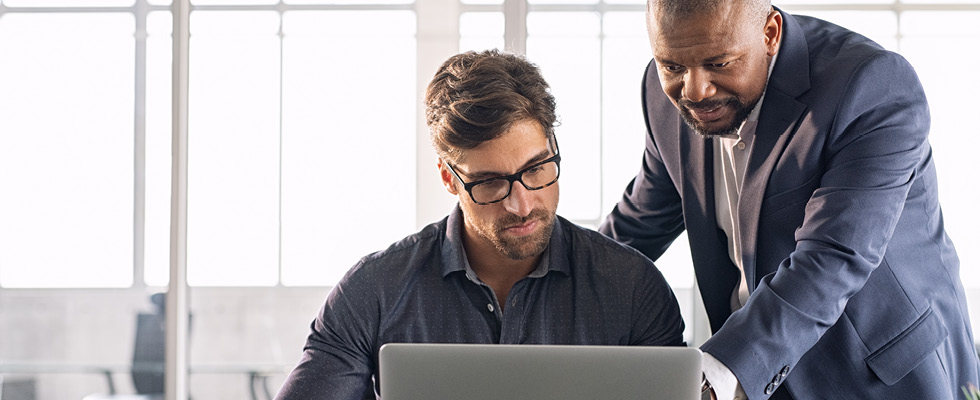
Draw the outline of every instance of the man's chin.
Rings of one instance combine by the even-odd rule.
[[[685,116],[685,121],[692,130],[699,135],[705,138],[723,137],[732,135],[737,133],[737,125],[730,122],[723,122],[715,121],[706,124],[689,117]]]
[[[708,104],[701,104],[702,108],[710,106],[717,107],[722,111],[717,114],[711,113],[701,113],[697,115],[703,118],[715,118],[706,122],[697,118],[691,108],[684,104],[680,105],[681,116],[691,129],[704,138],[710,138],[737,135],[744,121],[746,121],[760,99],[746,103],[740,102],[733,98],[721,101]]]
[[[495,243],[499,251],[507,257],[514,260],[524,260],[539,256],[543,253],[548,246],[553,228],[553,224],[542,223],[534,233],[528,235],[514,236],[500,233]]]
[[[536,257],[543,253],[547,246],[548,242],[537,235],[532,235],[519,238],[509,238],[509,240],[501,240],[497,247],[505,256],[513,260],[524,260]]]

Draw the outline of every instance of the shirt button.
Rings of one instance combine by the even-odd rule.
[[[489,304],[488,302],[487,307],[490,312],[494,312],[494,307],[490,302]]]
[[[740,150],[744,150],[746,146],[745,142],[740,141],[740,142],[737,143],[736,147]]]

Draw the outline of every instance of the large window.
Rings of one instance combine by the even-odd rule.
[[[499,47],[523,51],[544,70],[557,98],[565,166],[560,214],[588,226],[598,226],[639,166],[644,134],[639,105],[639,81],[650,54],[644,25],[642,1],[556,0],[507,1],[497,0],[449,0],[354,2],[309,0],[203,0],[191,2],[188,219],[188,280],[192,286],[330,286],[359,258],[433,221],[418,216],[444,214],[445,203],[429,204],[417,185],[434,174],[418,104],[432,67],[449,54],[426,47],[433,39],[456,43],[459,50]],[[170,242],[170,112],[171,14],[167,0],[0,0],[0,185],[8,195],[0,196],[0,287],[122,287],[166,285]],[[916,67],[932,102],[934,154],[939,168],[948,231],[958,245],[963,265],[980,263],[979,252],[967,244],[977,240],[978,211],[968,201],[967,153],[979,139],[976,124],[970,124],[967,98],[980,79],[968,70],[978,56],[961,47],[980,38],[979,1],[868,1],[857,3],[790,0],[776,3],[791,12],[818,16],[854,29],[905,55]],[[690,288],[693,284],[682,240],[661,264],[674,286]],[[418,27],[418,9],[446,7],[457,22]],[[980,288],[980,273],[963,268],[966,285]]]
[[[387,3],[358,7],[319,1],[196,1],[191,16],[188,218],[188,282],[196,286],[331,285],[361,257],[413,231],[415,227],[416,59],[416,18],[410,4]],[[169,278],[171,154],[171,16],[167,2],[5,0],[0,11],[0,184],[8,195],[0,196],[0,288],[165,286]]]
[[[980,249],[976,245],[980,240],[980,210],[973,200],[976,192],[971,188],[976,180],[972,161],[976,156],[972,150],[980,147],[980,124],[976,123],[969,99],[980,87],[980,76],[970,72],[971,66],[980,63],[980,53],[963,50],[971,43],[980,43],[980,7],[970,11],[949,12],[945,11],[909,11],[901,15],[899,51],[913,63],[922,81],[929,99],[932,119],[931,141],[939,175],[940,191],[947,231],[955,244],[961,261],[961,276],[966,286],[980,289]]]
[[[266,286],[281,283],[288,285],[330,285],[363,255],[411,232],[414,227],[414,162],[415,124],[414,46],[415,16],[411,11],[344,11],[300,10],[292,11],[194,11],[191,15],[188,242],[188,281],[193,286]]]
[[[106,11],[86,13],[52,12],[0,13],[0,193],[0,285],[7,287],[125,287],[133,284],[134,190],[134,43],[135,19],[131,13]],[[13,7],[19,4],[58,5],[58,1],[7,1],[3,4]]]

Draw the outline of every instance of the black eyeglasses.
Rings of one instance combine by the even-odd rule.
[[[528,191],[539,190],[554,184],[558,179],[560,172],[560,154],[558,154],[557,142],[553,142],[556,152],[554,156],[521,170],[514,174],[475,181],[469,183],[465,182],[449,163],[445,163],[450,172],[461,182],[473,201],[478,204],[485,205],[502,201],[510,195],[513,182],[520,182]]]

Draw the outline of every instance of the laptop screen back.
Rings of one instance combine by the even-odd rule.
[[[536,345],[448,344],[388,343],[380,349],[380,389],[383,400],[539,400],[546,399],[579,400],[613,399],[620,400],[680,400],[700,398],[701,366],[701,353],[697,348],[681,347]]]

